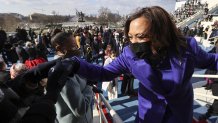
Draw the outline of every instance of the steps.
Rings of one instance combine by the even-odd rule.
[[[204,10],[202,10],[196,13],[190,17],[177,24],[177,27],[183,28],[187,25],[190,25],[194,22],[199,19],[202,19],[203,18]],[[214,6],[209,6],[209,12],[208,13],[210,14],[217,10],[218,8],[218,3],[214,4],[216,3],[212,4]]]

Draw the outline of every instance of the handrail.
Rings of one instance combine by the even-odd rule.
[[[105,98],[101,93],[98,93],[98,101],[95,100],[100,111],[100,123],[101,123],[101,119],[102,119],[104,123],[108,123],[108,122],[102,110],[101,102],[103,102],[105,106],[109,111],[109,113],[111,116],[113,120],[113,123],[123,123],[122,119],[121,119],[117,113],[116,114],[115,110],[113,110],[111,106]]]
[[[114,121],[116,122],[114,123],[122,123],[123,122],[119,116],[115,111],[116,110],[113,110],[111,106],[105,98],[101,93],[99,93],[101,100],[102,100],[109,111],[111,116],[112,116],[113,120]]]
[[[218,75],[213,75],[203,74],[205,75],[199,74],[193,74],[192,77],[205,78],[218,78]],[[195,95],[211,98],[214,99],[218,99],[218,96],[209,95],[197,92],[194,92],[194,96]],[[195,83],[194,82],[194,84],[195,84]]]
[[[102,123],[102,119],[104,123],[108,123],[108,122],[102,110],[102,108],[100,104],[100,102],[101,102],[99,98],[98,97],[98,101],[97,102],[96,98],[94,98],[94,101],[97,105],[98,110],[99,108],[100,113],[99,118],[100,116],[100,120],[99,123]]]
[[[207,74],[201,75],[203,74],[193,74],[192,77],[203,78],[218,78],[218,75],[213,75]]]
[[[108,123],[108,122],[101,108],[99,108],[100,112],[100,116],[103,121],[103,123]]]

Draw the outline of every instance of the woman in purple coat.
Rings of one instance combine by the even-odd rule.
[[[73,72],[74,72],[91,80],[109,81],[123,73],[132,73],[140,82],[138,92],[138,112],[136,118],[136,123],[191,123],[193,115],[193,91],[192,84],[190,81],[195,67],[200,68],[204,68],[217,70],[218,68],[217,62],[218,58],[218,54],[207,53],[200,48],[194,38],[187,38],[183,36],[171,19],[170,15],[163,9],[157,6],[143,8],[129,17],[125,25],[125,35],[129,38],[130,44],[124,48],[123,52],[110,64],[104,67],[90,64],[78,58],[74,57],[69,60],[62,61],[66,63],[66,64],[70,62],[75,66]]]

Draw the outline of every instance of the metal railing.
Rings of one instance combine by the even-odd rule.
[[[108,112],[110,115],[113,121],[113,123],[124,123],[120,117],[115,111],[116,110],[113,110],[111,106],[105,98],[101,93],[97,93],[95,97],[95,104],[96,104],[99,111],[100,119],[100,121],[98,122],[103,123],[108,123],[108,121],[103,110],[102,104],[103,105],[107,108]],[[205,75],[199,74],[193,74],[193,76],[191,77],[198,78],[218,78],[218,75],[214,75],[204,74]],[[202,96],[205,97],[214,99],[218,99],[218,96],[208,95],[203,93],[195,92],[194,95]]]
[[[193,74],[192,77],[199,78],[218,78],[218,75],[204,74],[205,75],[199,74]]]
[[[209,102],[207,102],[207,98],[212,99],[217,99],[218,101],[218,96],[214,96],[210,94],[207,93],[203,94],[205,93],[194,92],[194,95],[195,97],[198,96],[204,97],[206,100],[207,105]],[[193,74],[192,77],[197,78],[218,78],[218,75],[214,75],[204,74],[205,75],[199,74]],[[218,123],[218,119],[217,118],[215,123]],[[201,82],[203,81],[199,82],[198,83],[203,83]],[[197,83],[193,83],[192,85],[195,84]],[[206,122],[211,123],[209,121]],[[205,82],[206,84],[206,81]]]
[[[218,78],[218,75],[214,75],[204,74],[205,75],[199,74],[193,74],[192,77],[197,78]],[[218,99],[218,96],[208,95],[203,93],[195,92],[194,91],[194,95],[199,96],[205,97],[213,99]],[[195,84],[194,82],[193,84]]]
[[[113,110],[111,106],[105,98],[101,93],[97,93],[96,95],[95,102],[96,103],[100,113],[99,112],[100,116],[100,123],[108,123],[107,119],[103,111],[102,107],[102,103],[103,103],[109,112],[108,112],[112,118],[113,122],[114,123],[123,123],[122,119],[121,119],[117,113],[116,114],[115,110]]]

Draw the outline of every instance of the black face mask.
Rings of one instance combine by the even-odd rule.
[[[151,42],[144,42],[140,43],[130,43],[130,47],[133,52],[134,53],[135,53],[138,58],[142,59],[149,58],[152,54],[151,46]]]

